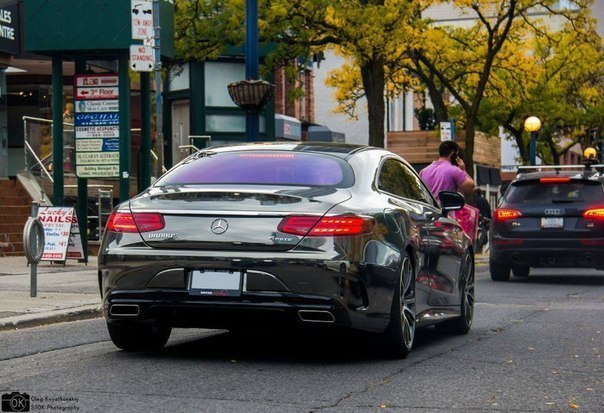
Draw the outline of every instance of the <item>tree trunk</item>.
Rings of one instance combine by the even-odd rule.
[[[449,121],[448,109],[443,97],[443,92],[437,88],[436,84],[432,80],[426,81],[426,79],[423,79],[427,87],[429,96],[431,101],[434,108],[434,113],[435,117],[438,122],[444,122]],[[438,130],[439,125],[437,125]]]
[[[361,65],[361,72],[364,90],[367,101],[367,105],[369,129],[369,145],[383,148],[385,141],[385,108],[384,97],[385,79],[384,62],[382,57],[377,57],[362,64]]]
[[[467,173],[474,179],[474,162],[473,158],[474,150],[475,126],[475,117],[468,114],[466,122],[466,134],[465,138],[464,161]]]

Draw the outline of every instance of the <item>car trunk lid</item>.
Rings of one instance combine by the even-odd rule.
[[[166,226],[159,231],[143,232],[141,235],[146,244],[154,248],[171,249],[236,250],[251,251],[281,251],[289,249],[298,244],[303,237],[279,232],[278,227],[283,218],[292,214],[322,216],[336,205],[350,198],[350,192],[345,189],[298,187],[255,187],[220,185],[222,186],[187,186],[154,188],[131,201],[131,212],[136,213],[152,212],[161,214]]]

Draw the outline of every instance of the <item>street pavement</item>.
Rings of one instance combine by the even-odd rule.
[[[27,265],[26,257],[0,257],[0,331],[74,320],[98,317],[102,315],[101,300],[99,292],[96,257],[89,257],[88,264],[68,260],[65,265],[48,262],[42,262],[37,265],[37,293],[35,297],[31,297],[31,267]],[[484,271],[487,258],[486,253],[476,256],[477,271]]]
[[[31,297],[30,287],[31,269],[25,257],[0,257],[0,331],[71,320],[97,317],[101,315],[101,301],[99,292],[96,257],[90,257],[88,264],[72,260],[67,260],[65,265],[48,262],[42,262],[37,265],[37,292],[36,297]]]

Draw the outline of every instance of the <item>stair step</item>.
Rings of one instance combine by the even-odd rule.
[[[14,194],[10,196],[8,196],[0,194],[0,206],[22,206],[26,205],[31,206],[32,201],[31,200],[28,196],[15,196]]]
[[[0,211],[0,216],[4,215],[15,216],[29,216],[31,213],[31,207],[27,205],[14,206],[10,205],[5,206],[3,205]]]
[[[23,231],[24,225],[27,220],[26,218],[22,223],[12,221],[10,222],[0,222],[0,236],[3,234],[19,233]],[[0,242],[2,240],[0,237]]]
[[[0,234],[0,242],[21,243],[23,242],[23,231],[16,233],[10,233]]]
[[[10,242],[8,247],[4,248],[0,248],[0,256],[3,254],[9,256],[19,255],[23,255],[24,253],[23,244],[22,240],[21,242]]]

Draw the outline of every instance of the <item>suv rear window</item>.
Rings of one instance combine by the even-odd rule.
[[[566,183],[542,183],[537,180],[528,180],[524,181],[517,181],[511,185],[505,198],[506,202],[513,203],[562,203],[585,202],[595,202],[604,200],[604,191],[601,183],[596,181],[576,180],[572,180]]]
[[[241,152],[216,153],[191,158],[167,174],[157,182],[155,186],[162,186],[179,184],[247,184],[312,186],[349,187],[354,184],[354,175],[352,169],[348,163],[338,158],[317,154],[277,151],[245,151]]]

